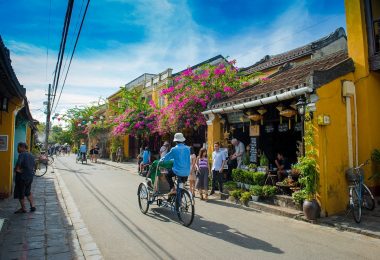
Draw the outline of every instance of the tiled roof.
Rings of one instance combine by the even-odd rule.
[[[347,37],[343,28],[338,28],[337,30],[329,35],[322,38],[318,40],[298,48],[276,55],[271,56],[267,55],[262,59],[253,65],[246,68],[242,68],[240,71],[243,75],[247,75],[283,64],[312,54],[316,51],[330,44],[338,39],[342,37]]]
[[[206,64],[209,64],[219,59],[223,59],[226,63],[227,61],[222,55],[218,55],[216,56],[211,58],[195,65],[190,67],[190,69],[194,70],[194,69]],[[180,71],[172,75],[174,77],[178,76],[183,72],[186,70],[187,69]]]
[[[354,70],[353,61],[348,56],[347,51],[340,51],[330,55],[316,59],[312,59],[304,63],[287,66],[282,70],[277,73],[272,75],[268,80],[257,85],[246,87],[234,95],[213,105],[212,108],[220,108],[251,101],[278,94],[305,86],[316,88],[329,82],[340,76],[344,75]],[[311,79],[313,83],[309,83]]]

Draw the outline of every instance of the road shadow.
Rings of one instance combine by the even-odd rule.
[[[254,250],[260,250],[272,253],[278,254],[282,254],[285,252],[280,249],[267,242],[262,240],[243,233],[235,229],[228,226],[228,225],[208,220],[199,215],[195,215],[194,220],[192,224],[189,228],[197,232],[220,239],[232,244],[249,249]],[[147,216],[163,222],[175,222],[179,224],[177,216],[175,212],[169,210],[169,209],[153,207],[148,211]]]
[[[262,240],[243,233],[236,229],[232,228],[225,224],[219,223],[213,221],[207,220],[201,216],[196,215],[193,223],[191,227],[192,230],[220,239],[238,246],[253,250],[260,250],[272,253],[278,254],[282,254],[285,252],[280,249],[267,242]]]

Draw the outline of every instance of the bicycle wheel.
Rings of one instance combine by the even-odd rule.
[[[180,203],[177,197],[176,202],[176,209],[179,220],[181,224],[187,227],[190,226],[193,221],[194,217],[195,211],[193,200],[190,194],[187,190],[183,189],[181,191]]]
[[[361,204],[357,190],[356,191],[355,187],[351,187],[353,188],[350,188],[350,204],[354,219],[356,223],[360,223],[361,219]]]
[[[367,209],[373,211],[375,207],[375,201],[373,196],[368,187],[364,184],[362,185],[363,197],[363,206]]]
[[[35,175],[36,177],[40,177],[44,175],[47,171],[47,163],[41,162],[36,162],[35,169]]]
[[[149,208],[149,194],[147,186],[143,183],[140,183],[137,194],[138,196],[138,200],[140,211],[144,214],[146,214]]]

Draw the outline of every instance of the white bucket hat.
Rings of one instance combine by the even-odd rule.
[[[174,140],[172,141],[177,142],[184,142],[186,140],[182,133],[176,133],[174,136]]]

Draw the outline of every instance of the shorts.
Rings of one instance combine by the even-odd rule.
[[[26,197],[30,196],[31,192],[31,185],[33,181],[33,179],[29,180],[18,179],[15,183],[14,194],[14,199],[23,199],[26,195]]]

